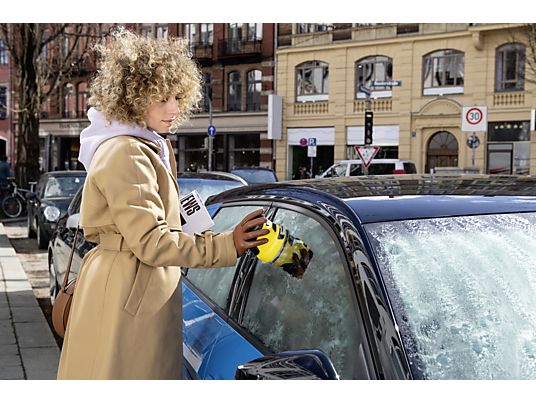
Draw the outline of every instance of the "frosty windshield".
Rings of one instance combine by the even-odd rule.
[[[395,314],[406,350],[414,371],[429,379],[536,379],[536,213],[473,216],[377,223],[366,225]]]

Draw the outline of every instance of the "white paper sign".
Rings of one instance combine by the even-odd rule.
[[[211,228],[214,224],[207,209],[197,191],[193,189],[193,191],[180,199],[180,212],[182,231],[189,234],[200,233]]]

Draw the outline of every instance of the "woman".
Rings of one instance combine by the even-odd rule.
[[[200,98],[200,73],[191,59],[183,42],[148,39],[121,29],[110,36],[106,44],[96,47],[101,54],[101,65],[91,88],[89,119],[92,124],[81,133],[80,160],[88,171],[82,198],[80,222],[87,240],[100,244],[85,256],[79,274],[59,364],[58,379],[180,379],[182,363],[182,333],[180,267],[222,267],[234,265],[237,258],[248,249],[266,243],[265,239],[257,241],[256,237],[266,234],[267,230],[250,230],[266,221],[259,210],[248,215],[232,232],[216,233],[209,231],[191,236],[181,232],[175,160],[170,142],[156,133],[173,132],[188,115]]]

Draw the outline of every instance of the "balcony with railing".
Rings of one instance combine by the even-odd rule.
[[[213,54],[213,44],[211,43],[194,43],[190,45],[190,49],[192,53],[193,57],[199,61],[203,61],[212,60]]]
[[[243,57],[262,56],[262,41],[256,40],[252,40],[248,41],[244,40],[224,39],[219,42],[219,58],[238,58]]]

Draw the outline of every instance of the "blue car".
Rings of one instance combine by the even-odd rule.
[[[301,278],[278,266],[260,261],[250,250],[234,266],[215,269],[183,269],[183,355],[186,368],[185,377],[193,379],[273,378],[372,379],[536,379],[536,178],[507,176],[453,176],[405,175],[401,176],[346,177],[285,182],[237,188],[207,199],[217,231],[231,230],[249,211],[265,207],[268,219],[286,228],[293,237],[306,243],[313,254]]]

